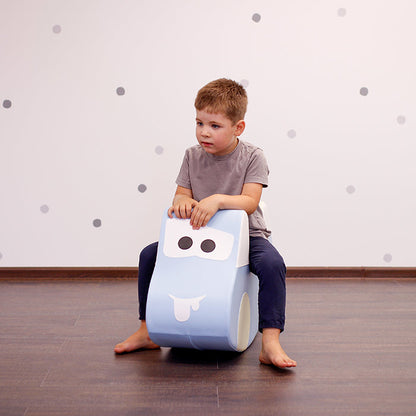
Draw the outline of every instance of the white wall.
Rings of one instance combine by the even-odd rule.
[[[262,194],[271,211],[274,241],[290,266],[416,266],[416,124],[416,59],[414,51],[416,3],[410,0],[173,0],[0,0],[0,266],[134,266],[140,248],[158,237],[161,214],[170,203],[185,148],[195,144],[193,101],[198,88],[215,78],[228,77],[246,84],[249,97],[246,131],[241,138],[263,147],[270,165],[270,187]],[[145,185],[145,192],[138,191],[139,185]],[[93,226],[100,219],[102,226]]]

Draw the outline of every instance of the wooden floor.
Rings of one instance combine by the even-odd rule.
[[[0,415],[46,416],[51,415],[210,415],[343,415],[416,415],[416,279],[288,279],[287,328],[281,339],[285,349],[298,363],[297,369],[283,371],[259,364],[258,357],[261,340],[259,334],[251,347],[243,354],[162,349],[117,356],[113,354],[113,345],[137,329],[136,281],[130,280],[60,281],[0,281]]]

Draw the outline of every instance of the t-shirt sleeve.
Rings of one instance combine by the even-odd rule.
[[[176,184],[182,187],[189,189],[191,189],[191,183],[189,171],[189,156],[188,151],[186,151],[183,160],[179,173],[176,180]]]
[[[263,185],[263,187],[268,187],[268,180],[269,170],[266,158],[262,150],[257,148],[252,154],[247,170],[245,178],[243,183],[259,183]]]

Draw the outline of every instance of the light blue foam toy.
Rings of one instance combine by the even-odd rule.
[[[246,212],[241,210],[220,210],[212,217],[207,226],[193,231],[188,219],[169,218],[166,211],[163,216],[156,263],[148,294],[146,317],[147,328],[152,341],[161,346],[170,347],[238,351],[244,351],[252,342],[258,330],[258,278],[249,271],[249,245],[248,218]]]

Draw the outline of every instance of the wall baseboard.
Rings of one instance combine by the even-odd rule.
[[[109,279],[124,279],[137,278],[138,267],[6,267],[4,268],[0,268],[0,279],[54,279]]]
[[[79,279],[133,279],[137,278],[138,267],[0,267],[0,279]],[[287,278],[395,278],[416,278],[416,267],[288,267],[287,272]]]
[[[378,278],[416,278],[416,267],[288,267],[287,272],[287,277],[300,278]]]

